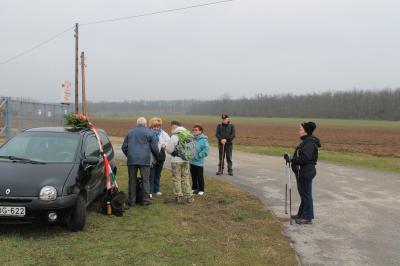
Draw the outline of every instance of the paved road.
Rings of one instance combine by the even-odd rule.
[[[298,255],[302,265],[400,265],[400,175],[366,169],[338,165],[326,163],[319,163],[317,169],[318,173],[314,183],[315,214],[316,218],[313,225],[290,225],[284,212],[284,187],[287,179],[284,168],[282,159],[278,157],[252,154],[234,151],[234,163],[235,177],[225,176],[219,177],[256,194],[265,205],[269,209],[279,218],[283,221],[285,234],[290,238]],[[206,162],[206,176],[215,176],[217,151],[211,148],[211,153]],[[293,213],[297,213],[297,208],[299,201],[296,185],[294,180],[293,185]],[[125,159],[123,154],[119,153],[118,157]],[[116,150],[120,149],[116,144]]]

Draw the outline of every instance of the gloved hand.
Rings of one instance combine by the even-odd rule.
[[[286,162],[286,164],[290,164],[291,160],[290,155],[288,153],[284,153],[284,158]]]

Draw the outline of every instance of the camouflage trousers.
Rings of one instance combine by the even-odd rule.
[[[184,162],[182,163],[171,163],[172,172],[173,188],[173,193],[177,196],[184,196],[187,198],[191,198],[193,194],[192,195],[192,190],[189,178],[189,164],[188,162]]]

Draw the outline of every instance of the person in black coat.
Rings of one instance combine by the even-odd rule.
[[[233,140],[236,135],[236,130],[234,125],[230,123],[230,119],[228,115],[224,114],[220,117],[222,118],[222,123],[217,126],[216,131],[216,138],[218,139],[219,157],[219,161],[217,175],[221,175],[223,172],[223,161],[223,156],[224,158],[223,151],[224,151],[228,166],[228,174],[233,176],[232,157],[233,144]]]
[[[312,135],[317,125],[313,122],[306,122],[301,124],[299,131],[299,134],[302,141],[296,148],[293,157],[291,161],[292,169],[296,176],[298,191],[300,195],[301,201],[297,215],[292,216],[298,224],[311,224],[314,217],[312,190],[312,182],[316,174],[316,169],[315,165],[317,164],[318,156],[318,150],[321,146],[320,141],[316,136]]]

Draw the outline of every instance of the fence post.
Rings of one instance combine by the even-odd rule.
[[[37,118],[35,118],[37,114],[36,112],[35,103],[32,103],[32,107],[31,118],[31,127],[34,128],[36,123],[35,124],[35,119]]]
[[[53,109],[52,107],[52,126],[54,127],[58,126],[56,122],[56,106],[54,105],[52,105]]]
[[[65,111],[63,110],[65,110],[65,106],[64,104],[60,104],[61,119],[61,126],[64,127],[64,115]]]
[[[24,119],[23,104],[22,99],[19,103],[19,121],[18,126],[19,124],[19,130],[17,131],[21,132],[24,128]]]
[[[12,102],[10,97],[6,97],[8,98],[5,98],[5,135],[8,140],[11,136],[12,126],[12,110],[11,106]]]
[[[45,104],[42,104],[43,110],[42,123],[45,123],[41,125],[44,127],[47,127],[48,126],[47,115],[47,109]]]

